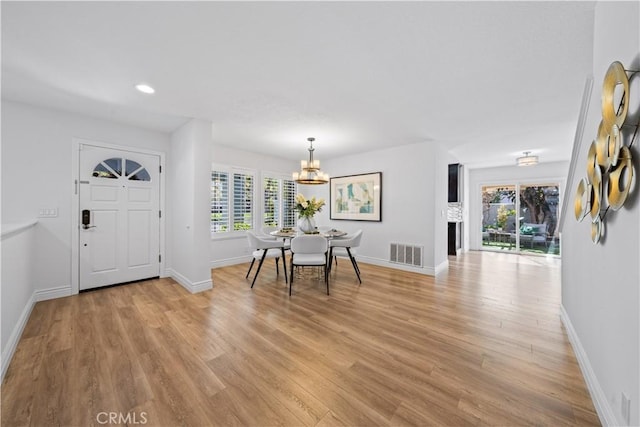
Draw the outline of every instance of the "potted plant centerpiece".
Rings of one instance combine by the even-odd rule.
[[[298,213],[299,220],[298,221],[298,228],[305,233],[311,233],[315,232],[316,228],[314,217],[315,213],[320,212],[325,203],[324,198],[316,199],[315,196],[310,199],[306,199],[302,194],[298,193],[295,198],[295,207]]]

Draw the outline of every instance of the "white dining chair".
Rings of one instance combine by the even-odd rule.
[[[277,237],[271,235],[270,233],[274,231],[278,230],[278,227],[272,226],[263,226],[261,229],[261,233],[262,233],[259,237],[269,240],[277,240]]]
[[[330,242],[329,259],[329,272],[331,270],[334,259],[337,267],[337,256],[348,257],[352,264],[355,272],[360,283],[362,284],[359,267],[355,258],[353,255],[353,249],[359,247],[362,236],[362,230],[359,230],[354,233],[346,236],[343,238],[332,239]]]
[[[259,237],[251,231],[245,231],[249,242],[249,247],[253,250],[252,254],[253,258],[246,276],[247,279],[257,258],[260,260],[259,264],[251,285],[252,289],[257,278],[264,261],[267,258],[275,258],[276,268],[276,273],[279,274],[278,260],[282,258],[283,267],[285,276],[285,283],[288,283],[285,255],[285,249],[284,242],[280,240],[272,240]]]
[[[328,260],[328,243],[326,238],[321,235],[301,235],[292,239],[290,248],[292,253],[290,262],[291,266],[289,285],[289,295],[291,295],[294,275],[294,266],[310,266],[323,267],[324,273],[324,280],[326,284],[327,295],[329,295]]]

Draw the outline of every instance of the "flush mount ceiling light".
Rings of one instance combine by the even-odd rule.
[[[155,93],[155,89],[152,87],[144,83],[140,83],[135,85],[135,88],[139,91],[146,94],[151,94]]]
[[[319,160],[314,160],[313,155],[314,149],[312,144],[315,139],[311,137],[306,139],[310,142],[309,153],[309,160],[301,160],[301,172],[293,172],[292,176],[294,181],[300,184],[314,185],[317,184],[326,184],[329,180],[329,176],[320,170],[320,164]]]
[[[530,155],[531,151],[525,151],[523,156],[516,158],[516,162],[518,166],[530,166],[538,164],[538,156],[536,156]]]

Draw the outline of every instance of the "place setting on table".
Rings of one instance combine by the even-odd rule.
[[[335,229],[330,229],[330,230],[320,233],[323,234],[325,237],[330,238],[337,238],[346,236],[348,233],[344,231]]]
[[[321,235],[329,239],[334,238],[339,238],[347,235],[348,233],[344,231],[336,229],[332,229],[324,231],[321,231],[316,228],[314,231],[308,232],[303,232],[293,228],[285,227],[278,230],[275,230],[269,233],[271,236],[283,238],[293,238],[300,235]]]

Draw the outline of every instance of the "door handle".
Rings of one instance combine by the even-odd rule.
[[[82,216],[81,214],[82,220],[82,226],[84,230],[90,229],[91,228],[95,228],[95,226],[90,226],[91,218],[90,210],[86,209],[82,211]]]

